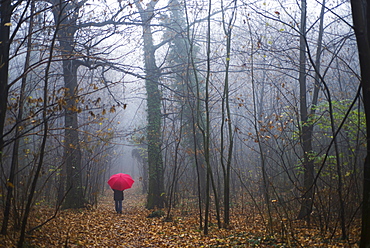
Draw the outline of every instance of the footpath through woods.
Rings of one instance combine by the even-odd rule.
[[[253,210],[244,209],[233,213],[231,229],[218,229],[213,214],[212,217],[209,235],[205,236],[199,228],[199,223],[196,209],[191,210],[190,205],[183,204],[181,208],[174,210],[172,221],[164,221],[164,217],[154,218],[147,218],[153,211],[145,210],[145,197],[137,193],[138,189],[125,190],[125,199],[123,203],[123,214],[117,214],[114,210],[113,194],[112,190],[107,190],[97,206],[91,209],[69,210],[63,210],[52,220],[27,236],[27,247],[357,247],[358,233],[352,233],[349,241],[342,241],[334,238],[330,239],[322,236],[316,228],[306,229],[299,224],[300,228],[278,233],[272,237],[266,236],[265,226],[257,213]],[[30,229],[53,215],[53,210],[37,205],[30,221]],[[15,247],[17,234],[10,231],[9,235],[0,237],[0,247]]]

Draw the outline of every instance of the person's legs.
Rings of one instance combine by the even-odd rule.
[[[119,211],[119,203],[120,201],[115,200],[115,209],[118,214]]]
[[[117,212],[120,213],[122,213],[122,199],[121,201],[117,201],[118,203],[118,208]]]

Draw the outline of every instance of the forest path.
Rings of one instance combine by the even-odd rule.
[[[33,232],[28,240],[30,245],[38,247],[200,247],[210,242],[210,239],[215,239],[210,243],[217,244],[219,232],[214,233],[214,235],[204,237],[201,232],[197,230],[198,226],[196,216],[187,216],[177,217],[173,222],[166,222],[161,218],[146,218],[152,212],[144,208],[145,199],[144,196],[138,193],[138,189],[130,189],[125,191],[125,198],[123,202],[123,214],[116,213],[114,209],[113,193],[111,190],[107,190],[100,200],[98,206],[91,209],[71,210],[61,210],[57,217],[39,229]],[[39,217],[40,222],[46,218],[42,209],[38,209],[35,214]]]

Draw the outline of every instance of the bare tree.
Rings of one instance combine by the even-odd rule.
[[[54,47],[56,41],[57,33],[60,25],[57,25],[53,36],[52,43],[50,47],[50,54],[49,58],[48,63],[45,70],[45,80],[43,90],[43,100],[44,98],[42,109],[43,129],[39,155],[35,172],[33,176],[32,182],[30,186],[29,194],[27,200],[25,211],[22,222],[21,233],[17,247],[22,248],[24,243],[27,225],[35,193],[41,170],[43,167],[43,163],[45,156],[45,152],[46,144],[48,136],[49,128],[49,123],[48,116],[49,118],[48,105],[48,100],[47,102],[48,94],[49,74],[52,60]]]
[[[11,40],[10,33],[11,19],[12,13],[15,7],[10,0],[0,1],[0,16],[1,20],[0,33],[0,97],[0,131],[1,135],[0,140],[0,163],[2,160],[2,155],[4,144],[4,137],[3,137],[8,97],[8,80],[9,58],[9,52]]]
[[[370,16],[369,1],[351,0],[352,13],[353,21],[359,55],[361,74],[361,85],[366,119],[367,153],[364,165],[363,192],[362,215],[362,222],[360,248],[366,248],[370,247],[370,171],[370,96],[370,33],[369,18]]]
[[[77,55],[74,50],[74,43],[75,35],[78,29],[77,21],[79,17],[79,10],[83,3],[81,2],[64,2],[56,0],[51,2],[54,5],[53,12],[55,23],[61,27],[58,31],[57,36],[60,46],[60,52],[63,59],[63,74],[66,91],[65,96],[66,101],[64,122],[65,128],[65,142],[66,180],[66,190],[68,193],[64,205],[67,208],[79,208],[84,206],[85,202],[82,189],[81,166],[81,155],[78,126],[78,98],[77,96],[78,92],[77,71],[80,64],[76,57]]]
[[[235,24],[236,18],[237,4],[236,0],[232,3],[231,7],[231,13],[228,22],[226,22],[226,8],[230,8],[227,6],[221,6],[223,13],[222,12],[223,18],[223,27],[226,39],[226,60],[225,71],[224,88],[222,98],[222,115],[220,131],[221,137],[220,152],[221,150],[221,163],[223,172],[224,182],[224,221],[225,227],[228,227],[230,223],[230,184],[233,152],[234,140],[234,133],[231,113],[230,106],[230,79],[229,75],[232,46],[232,35],[233,27]],[[224,141],[224,129],[228,130],[227,131],[227,136],[228,146]],[[227,145],[229,149],[224,149]]]
[[[10,214],[11,204],[11,200],[13,196],[13,192],[15,183],[15,175],[18,169],[19,157],[19,151],[20,139],[18,138],[20,135],[20,131],[22,128],[21,123],[23,119],[24,106],[25,100],[25,92],[27,80],[27,72],[29,68],[30,64],[30,60],[32,39],[33,21],[34,17],[35,4],[32,0],[30,11],[30,18],[28,30],[27,44],[27,48],[25,60],[24,71],[24,75],[22,78],[22,80],[19,101],[19,107],[16,122],[15,134],[16,140],[14,141],[13,148],[12,159],[10,167],[9,175],[8,180],[7,194],[4,211],[4,217],[2,225],[1,233],[6,235]]]

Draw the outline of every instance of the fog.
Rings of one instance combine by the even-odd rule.
[[[313,205],[321,214],[317,221],[340,212],[342,228],[351,225],[344,213],[354,217],[361,202],[360,190],[366,146],[364,108],[359,92],[360,76],[357,46],[353,31],[350,2],[336,0],[322,1],[299,1],[200,0],[91,1],[50,1],[20,1],[11,12],[3,27],[2,42],[9,44],[4,65],[0,67],[5,88],[2,98],[1,180],[5,186],[0,188],[4,203],[9,211],[14,187],[16,200],[19,204],[34,197],[70,208],[80,208],[89,203],[95,204],[108,188],[107,181],[112,174],[121,173],[130,174],[147,198],[146,208],[161,208],[198,198],[199,209],[213,208],[225,210],[225,223],[229,223],[229,207],[253,205],[267,216],[282,216],[293,220],[293,215],[300,219],[313,215]],[[39,193],[27,199],[28,191]],[[285,204],[272,207],[277,199]]]

